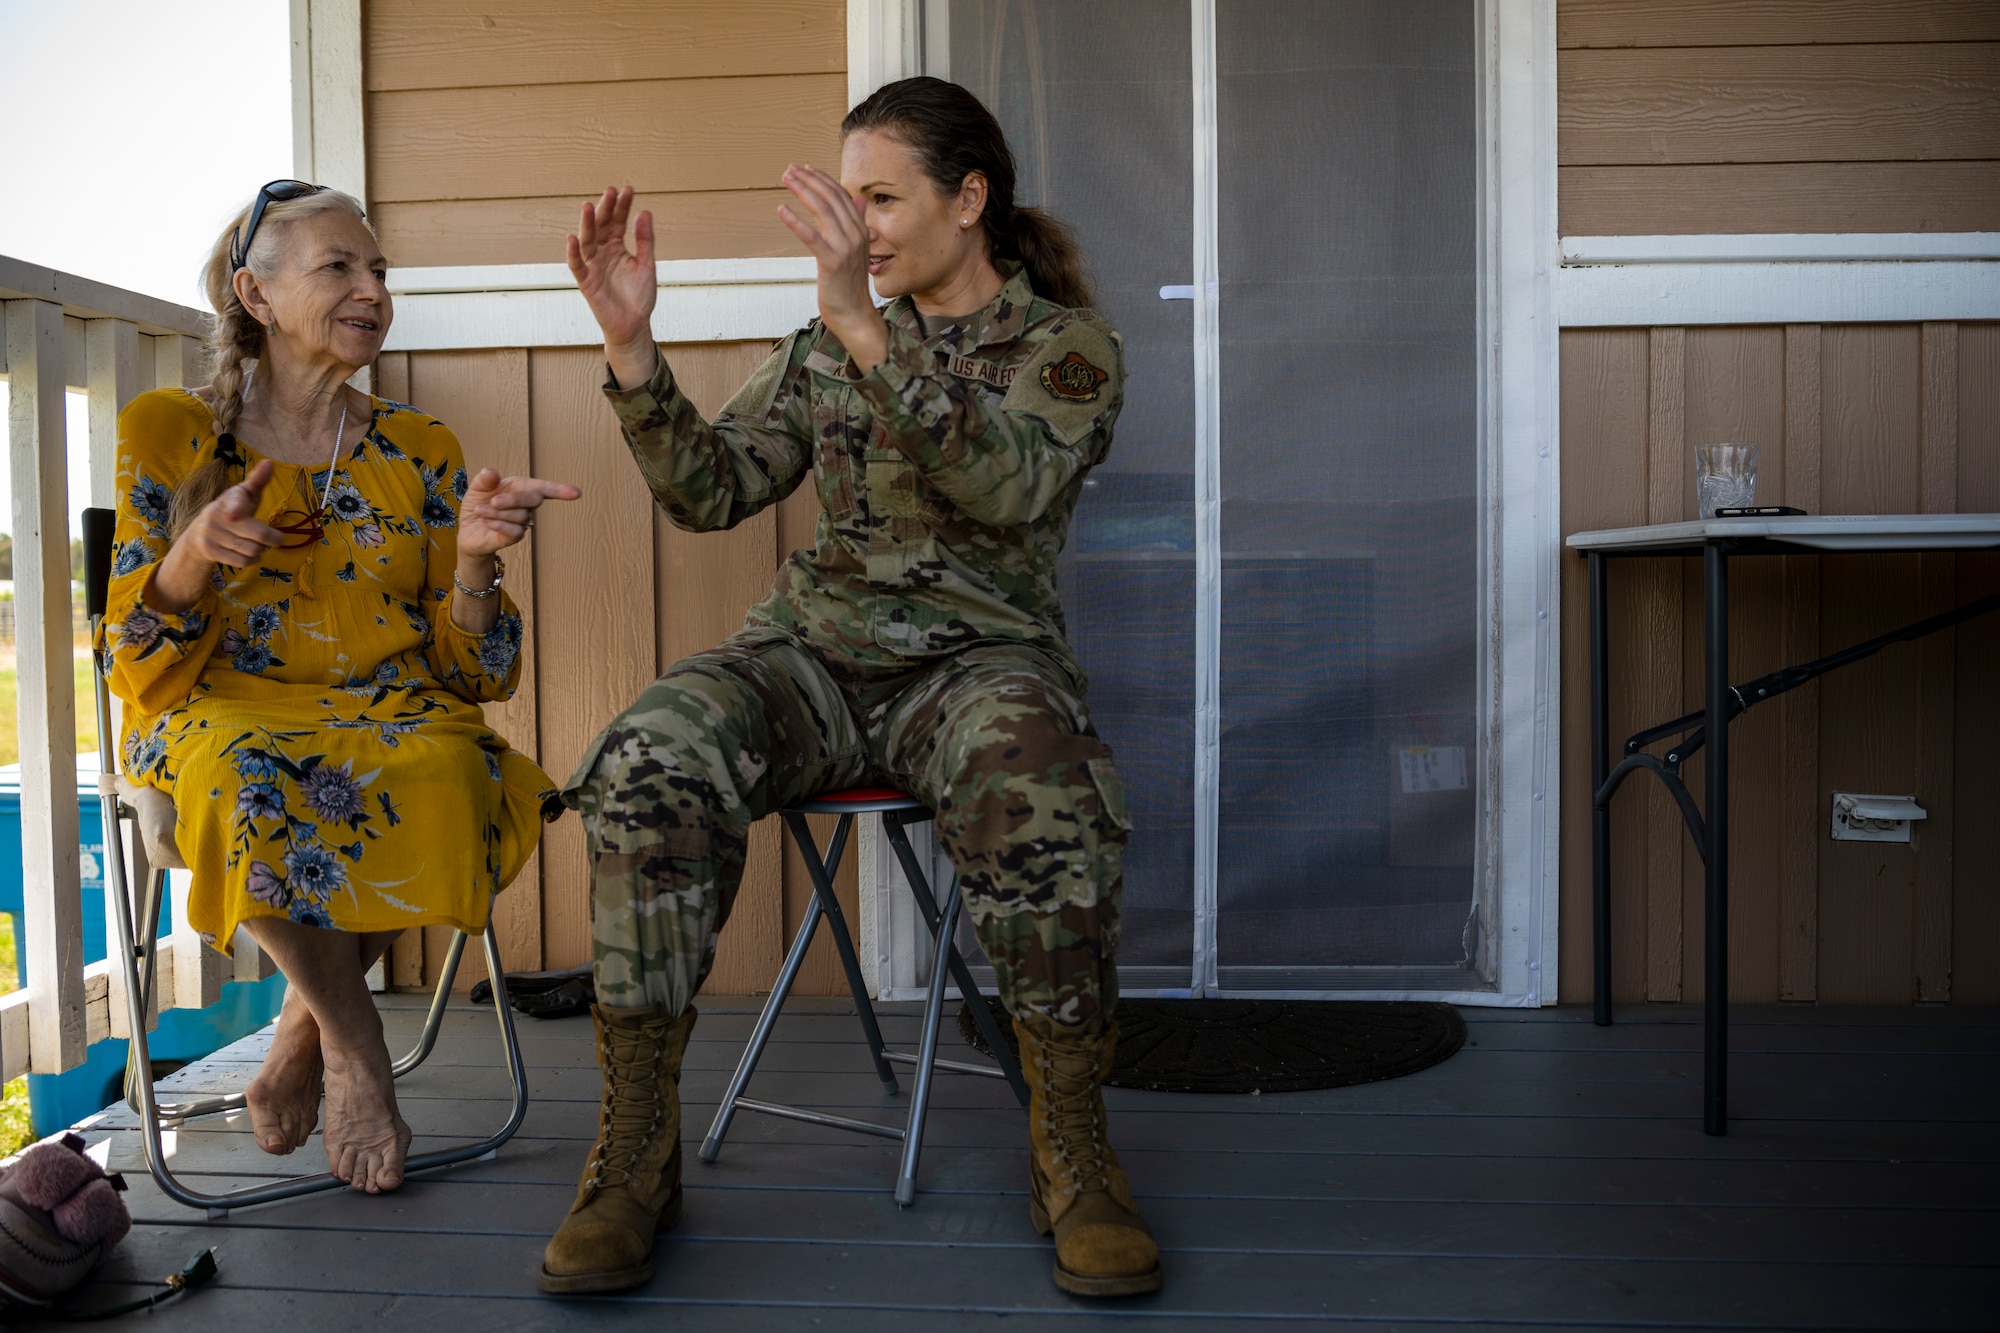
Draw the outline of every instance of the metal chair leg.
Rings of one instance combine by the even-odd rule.
[[[907,1209],[914,1202],[915,1180],[934,1072],[941,1022],[949,954],[953,954],[952,932],[956,925],[962,900],[955,878],[937,934],[933,966],[917,1063],[916,1085],[912,1095],[908,1126],[903,1137],[903,1150],[895,1196],[898,1205]]]
[[[148,1168],[165,1194],[186,1206],[208,1210],[211,1216],[225,1215],[230,1210],[345,1186],[329,1172],[218,1194],[209,1194],[184,1186],[167,1166],[162,1134],[166,1123],[243,1108],[242,1094],[173,1105],[170,1118],[152,1091],[146,1022],[153,971],[138,965],[142,952],[149,962],[157,956],[158,886],[149,886],[150,912],[136,931],[124,870],[122,835],[118,822],[115,795],[106,794],[103,811],[109,890],[113,897],[115,945],[125,988],[129,1037],[128,1077],[144,1077],[138,1109]],[[503,1049],[514,1091],[509,1117],[495,1134],[479,1142],[409,1157],[405,1164],[406,1175],[488,1156],[514,1135],[525,1118],[528,1101],[526,1075],[505,989],[504,971],[494,930],[489,920],[483,939]],[[420,1050],[428,1054],[462,953],[464,935],[459,932],[444,973]]]

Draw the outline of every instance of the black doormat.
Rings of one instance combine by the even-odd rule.
[[[1406,1076],[1444,1061],[1458,1050],[1467,1038],[1463,1021],[1454,1007],[1443,1003],[1134,998],[1121,1000],[1115,1012],[1120,1034],[1109,1084],[1141,1090],[1204,1093],[1269,1093],[1346,1086]],[[968,1004],[962,1002],[958,1016],[960,1035],[976,1050],[991,1056]],[[988,997],[997,1025],[1018,1059],[1018,1046],[1011,1021],[997,999]]]

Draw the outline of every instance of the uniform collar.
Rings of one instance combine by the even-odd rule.
[[[998,266],[1005,279],[1002,290],[988,305],[934,335],[926,337],[912,299],[906,296],[897,298],[884,313],[891,323],[905,325],[927,342],[933,337],[943,339],[959,352],[990,345],[1010,342],[1020,337],[1026,327],[1028,307],[1034,298],[1023,265],[1003,260]]]

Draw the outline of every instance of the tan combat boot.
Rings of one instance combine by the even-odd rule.
[[[1141,1294],[1158,1290],[1163,1285],[1158,1248],[1132,1197],[1127,1179],[1106,1137],[1106,1115],[1100,1085],[1111,1069],[1117,1034],[1115,1021],[1067,1027],[1040,1015],[1015,1019],[1024,1075],[1031,1091],[1031,1219],[1040,1234],[1054,1234],[1057,1250],[1052,1278],[1059,1288],[1074,1295],[1100,1297]]]
[[[691,1006],[679,1019],[669,1020],[661,1006],[627,1010],[593,1006],[600,1064],[605,1080],[598,1137],[583,1171],[576,1200],[547,1247],[539,1279],[541,1290],[557,1294],[616,1290],[644,1283],[653,1274],[652,1249],[656,1233],[671,1228],[678,1219],[681,1203],[681,1115],[677,1084],[684,1054],[697,1013]]]

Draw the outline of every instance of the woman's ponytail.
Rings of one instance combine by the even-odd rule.
[[[1096,302],[1073,231],[1052,213],[1039,208],[1016,206],[1010,210],[1011,225],[1003,239],[996,228],[989,228],[997,257],[1019,260],[1024,265],[1032,288],[1039,294],[1063,307],[1088,308]]]
[[[969,175],[979,172],[987,181],[987,200],[980,220],[995,260],[1021,263],[1035,293],[1063,307],[1082,308],[1094,305],[1093,290],[1072,230],[1046,210],[1015,204],[1017,164],[999,123],[977,97],[957,84],[922,75],[884,85],[854,108],[843,121],[842,135],[861,130],[884,132],[910,147],[935,187],[946,196],[958,192]]]

